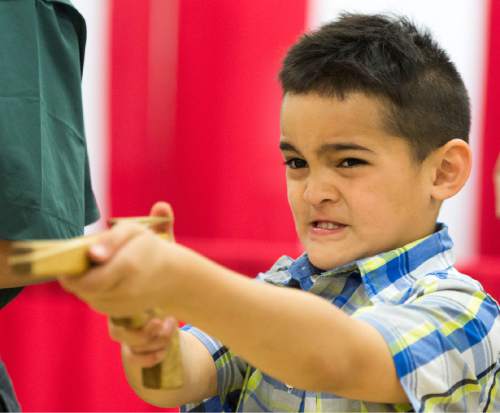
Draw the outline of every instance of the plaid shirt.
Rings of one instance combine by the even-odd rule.
[[[269,272],[259,275],[258,279],[279,286],[300,288],[322,297],[353,317],[363,320],[376,328],[385,339],[392,355],[401,384],[410,400],[410,404],[385,404],[346,399],[333,394],[304,391],[284,384],[248,364],[216,340],[194,327],[186,326],[186,330],[196,336],[211,353],[217,369],[218,395],[201,403],[183,406],[181,411],[276,411],[291,412],[314,411],[318,412],[347,411],[365,412],[402,411],[433,411],[460,412],[500,411],[500,325],[499,306],[482,288],[478,282],[458,272],[453,266],[452,242],[445,226],[440,226],[438,231],[432,235],[392,251],[368,258],[322,273],[312,266],[305,255],[295,260],[285,257],[280,258]]]

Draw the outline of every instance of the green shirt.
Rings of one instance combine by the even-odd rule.
[[[81,82],[86,36],[85,21],[68,0],[0,0],[0,239],[67,238],[83,234],[83,226],[96,220],[99,215],[91,186],[83,120]],[[12,294],[6,289],[0,292],[0,307],[6,303]]]

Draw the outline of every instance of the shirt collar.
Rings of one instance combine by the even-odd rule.
[[[369,295],[373,296],[378,295],[389,286],[394,285],[400,290],[404,289],[415,282],[419,275],[418,268],[431,259],[433,265],[428,266],[434,268],[448,268],[454,265],[454,258],[451,251],[453,243],[448,233],[447,225],[437,223],[436,232],[428,236],[410,243],[402,247],[370,257],[360,259],[330,270],[324,271],[313,266],[306,253],[302,255],[292,263],[288,269],[289,276],[298,283],[303,290],[309,290],[313,284],[312,276],[316,275],[321,276],[335,276],[355,272],[359,273]]]
[[[313,283],[312,276],[321,273],[322,271],[314,266],[313,266],[308,257],[307,254],[303,254],[290,265],[288,272],[292,280],[293,280],[300,285],[300,288],[307,291],[312,287]]]

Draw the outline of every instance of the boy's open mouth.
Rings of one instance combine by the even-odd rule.
[[[342,238],[345,234],[346,225],[338,222],[326,220],[315,220],[310,222],[309,231],[309,236],[313,239],[323,239],[324,236],[327,239],[338,239]]]
[[[313,228],[324,230],[334,230],[342,228],[346,226],[346,225],[339,223],[331,221],[321,221],[317,220],[319,221],[312,221],[311,225],[312,225]]]

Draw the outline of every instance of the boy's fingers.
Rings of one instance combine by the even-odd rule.
[[[135,355],[144,355],[160,351],[165,351],[168,347],[169,339],[165,338],[158,338],[145,345],[139,346],[133,346],[129,345],[131,352]]]
[[[111,322],[108,323],[109,329],[109,334],[112,340],[122,343],[126,343],[128,346],[135,347],[140,347],[148,345],[153,339],[153,337],[146,333],[145,333],[143,329],[129,329],[120,326],[116,326]]]
[[[156,225],[151,228],[156,232],[162,232],[162,233],[166,232],[171,240],[174,240],[174,217],[173,210],[170,204],[166,202],[160,201],[155,203],[152,207],[150,211],[150,216],[165,217],[169,217],[170,221],[169,222]]]
[[[168,317],[164,319],[155,318],[151,319],[144,327],[144,331],[148,334],[153,337],[158,336],[162,336],[169,337],[178,325],[177,320],[173,317]]]
[[[89,255],[93,262],[100,263],[106,262],[108,260],[126,243],[133,238],[147,231],[143,226],[133,223],[121,223],[116,225],[111,229],[103,233],[99,238],[97,242],[90,247],[89,251]]]
[[[137,331],[130,329],[126,329],[120,326],[116,326],[113,322],[109,320],[108,323],[108,330],[110,338],[114,341],[119,342],[127,343],[129,345],[138,345],[142,343],[141,338],[141,334]]]
[[[123,346],[123,353],[126,358],[130,364],[145,368],[154,366],[164,360],[167,351],[164,350],[152,353],[141,355],[134,354],[128,346]]]
[[[170,337],[176,328],[178,324],[176,319],[173,317],[168,317],[163,320],[162,320],[159,334],[168,337]]]
[[[111,318],[108,318],[108,330],[111,337],[116,341],[136,341],[133,343],[129,343],[129,345],[140,345],[147,342],[147,339],[152,337],[146,332],[144,327],[140,328],[132,328],[119,325],[115,324]]]
[[[166,347],[170,339],[170,337],[177,323],[173,318],[165,320],[157,319],[150,320],[142,329],[132,329],[120,326],[116,326],[112,321],[109,321],[108,326],[110,337],[115,341],[125,343],[137,352],[146,352],[158,350]]]
[[[160,334],[162,330],[163,320],[158,318],[154,318],[150,320],[143,326],[143,328],[144,332],[148,335],[152,337],[156,336]]]

